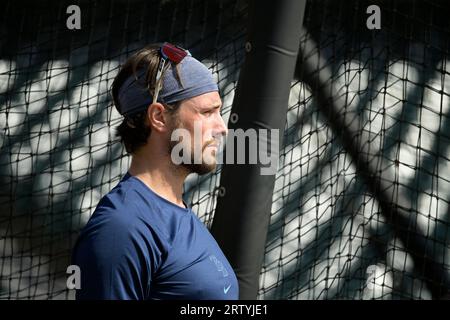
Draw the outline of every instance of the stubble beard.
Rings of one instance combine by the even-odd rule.
[[[200,161],[196,161],[194,154],[194,148],[190,147],[190,163],[182,163],[175,166],[185,171],[189,174],[191,173],[195,173],[199,175],[203,175],[211,172],[215,170],[217,165],[216,161],[210,161],[207,163],[204,161],[203,154],[206,148],[208,147],[209,143],[207,142],[202,147],[201,152],[201,163],[197,163]],[[168,147],[169,145],[168,151],[169,157],[170,157],[175,146],[181,142],[177,141],[172,141],[169,136]],[[179,128],[183,128],[178,120],[179,119],[175,119],[174,127],[172,131]],[[215,157],[216,151],[210,155]],[[180,156],[183,157],[182,150]]]

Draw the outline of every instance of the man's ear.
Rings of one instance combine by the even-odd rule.
[[[168,122],[167,115],[165,111],[165,107],[160,103],[156,102],[157,103],[153,103],[148,107],[147,112],[147,120],[150,127],[152,131],[162,132],[166,132],[168,129]]]

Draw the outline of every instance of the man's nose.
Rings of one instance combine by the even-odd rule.
[[[220,134],[224,135],[224,136],[228,134],[228,129],[224,121],[222,116],[219,113],[219,130]]]

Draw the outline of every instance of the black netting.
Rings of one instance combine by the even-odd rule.
[[[308,1],[304,24],[307,32],[302,38],[302,52],[306,57],[319,55],[325,64],[316,66],[317,71],[329,69],[333,100],[325,107],[319,97],[321,89],[303,81],[301,69],[292,83],[285,133],[273,197],[272,214],[260,284],[259,299],[300,299],[431,298],[434,288],[444,286],[430,270],[421,266],[414,240],[419,237],[424,245],[426,255],[441,268],[442,276],[449,277],[450,261],[449,231],[450,167],[450,65],[450,30],[445,1]],[[112,105],[108,90],[119,67],[129,55],[148,43],[167,40],[186,47],[212,69],[218,80],[224,105],[222,115],[228,119],[243,58],[248,9],[247,0],[201,1],[155,1],[5,1],[0,21],[0,299],[73,299],[73,291],[66,289],[66,269],[70,262],[70,254],[79,230],[87,221],[100,198],[115,186],[126,171],[130,160],[114,133],[121,118]],[[213,218],[220,178],[220,168],[217,173],[202,177],[190,176],[185,185],[185,199],[209,227]],[[366,7],[378,3],[382,16],[381,30],[369,31],[366,27]],[[81,30],[71,31],[66,28],[66,7],[78,3],[82,16]],[[407,232],[398,232],[402,220],[394,219],[385,210],[390,207],[400,208],[401,214],[409,213]],[[341,129],[335,126],[332,110],[341,114],[348,125]],[[369,186],[370,180],[381,181],[386,190],[375,190]],[[348,149],[347,141],[352,141],[358,152]],[[362,173],[360,163],[370,163]]]
[[[298,68],[297,74],[301,79],[314,78],[314,73],[330,74],[318,83],[295,82],[292,87],[283,150],[273,198],[272,217],[261,284],[260,296],[264,298],[325,299],[390,299],[443,297],[438,293],[449,289],[444,279],[449,276],[450,263],[449,248],[449,155],[450,69],[448,63],[450,55],[449,40],[450,24],[443,13],[447,7],[440,1],[386,1],[382,2],[348,1],[312,1],[308,3],[304,24],[307,32],[302,38],[302,49],[305,60],[312,60],[304,71]],[[366,28],[366,8],[373,3],[380,6],[382,19],[381,30],[372,31]],[[327,99],[317,99],[326,95]]]

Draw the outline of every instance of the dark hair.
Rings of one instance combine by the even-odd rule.
[[[146,144],[147,140],[150,135],[151,131],[150,127],[145,123],[145,119],[147,112],[147,110],[136,113],[136,114],[125,118],[121,124],[116,128],[116,136],[120,137],[121,141],[124,145],[127,152],[129,153],[133,153],[142,146]]]
[[[131,56],[123,65],[114,80],[111,89],[113,102],[118,110],[122,110],[118,96],[119,90],[125,81],[132,75],[137,79],[137,70],[146,70],[142,85],[148,89],[149,94],[153,96],[154,91],[156,74],[159,62],[159,52],[160,44],[151,44],[140,50]],[[120,137],[128,153],[133,153],[148,142],[147,140],[151,133],[151,129],[146,123],[147,107],[146,109],[130,115],[126,115],[123,121],[116,129],[116,136]],[[170,113],[175,114],[180,103],[176,103],[173,105],[163,104]],[[164,71],[166,71],[170,64],[166,64]]]

